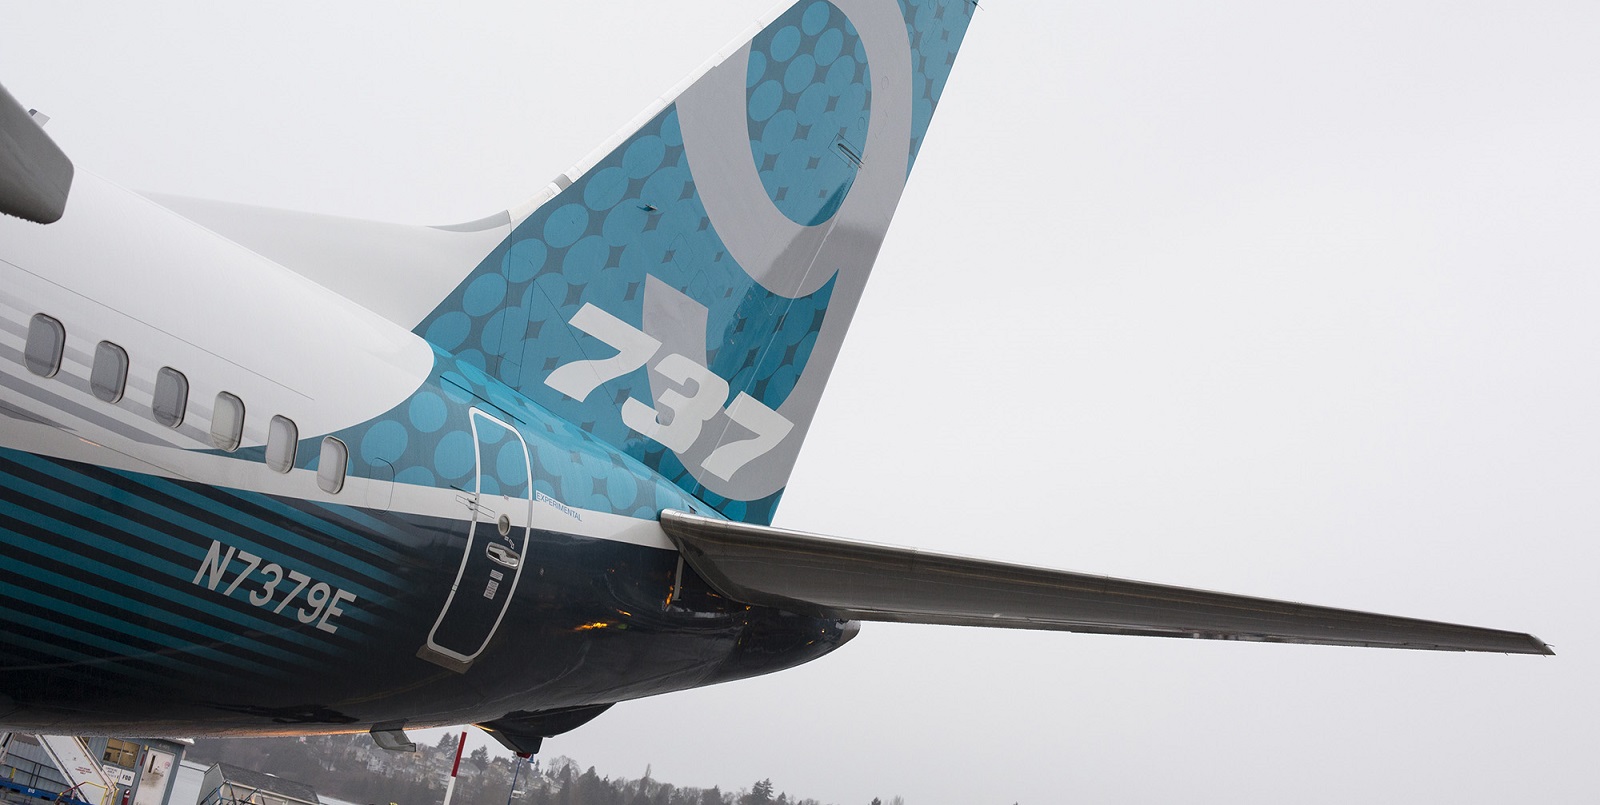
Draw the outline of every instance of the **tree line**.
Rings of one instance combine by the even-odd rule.
[[[378,748],[366,734],[276,738],[198,739],[186,756],[200,763],[223,762],[309,785],[320,794],[364,805],[435,805],[442,802],[456,748],[456,736],[447,734],[434,746],[419,745],[415,753],[391,752]],[[451,805],[824,805],[815,799],[799,798],[778,790],[769,778],[754,782],[747,788],[724,791],[718,785],[708,789],[679,786],[653,779],[649,769],[638,779],[602,777],[592,765],[585,770],[569,758],[519,760],[503,756],[491,757],[483,746],[463,757]],[[905,805],[898,795],[887,801],[873,799],[871,805]]]

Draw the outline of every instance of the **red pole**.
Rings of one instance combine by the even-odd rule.
[[[453,794],[453,791],[467,735],[467,733],[464,729],[461,733],[450,777],[443,801],[443,805],[449,805]]]
[[[452,768],[451,777],[457,776],[460,762],[464,749],[467,733],[464,729],[459,738],[457,750]]]

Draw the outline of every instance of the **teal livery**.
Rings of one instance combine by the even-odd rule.
[[[768,19],[618,137],[522,207],[459,227],[410,227],[144,197],[73,167],[11,95],[0,92],[0,224],[0,725],[33,732],[208,735],[370,730],[391,746],[406,728],[475,723],[521,754],[624,701],[782,670],[828,654],[873,621],[1464,651],[1549,652],[1533,636],[920,552],[770,526],[974,11],[971,0],[803,0]]]
[[[781,414],[792,425],[783,438],[799,442],[815,401],[813,396],[786,406],[800,379],[811,372],[825,379],[838,345],[816,346],[830,317],[847,323],[856,299],[840,300],[839,265],[811,264],[828,256],[819,243],[798,242],[805,250],[782,259],[802,263],[813,280],[804,293],[758,281],[759,274],[730,251],[724,229],[747,225],[742,219],[721,220],[705,204],[707,176],[714,192],[727,168],[686,149],[682,116],[700,112],[674,101],[528,217],[414,330],[430,342],[667,478],[732,519],[770,523],[789,467],[749,467],[776,479],[764,485],[732,485],[694,465],[722,445],[762,435],[720,412],[743,395],[750,410]],[[739,113],[749,145],[742,155],[759,179],[760,198],[797,227],[815,233],[832,228],[867,163],[889,160],[912,165],[974,9],[973,3],[901,0],[899,39],[866,40],[844,7],[822,0],[789,7],[713,73],[737,72]],[[629,401],[656,408],[661,397],[701,390],[693,380],[663,378],[656,365],[676,353],[722,380],[699,437],[668,444],[631,427],[622,414]],[[618,345],[571,322],[589,305],[663,344],[641,362],[616,368],[576,397],[549,384],[552,373],[581,362],[598,363],[619,354]],[[869,140],[869,133],[897,125],[895,154]],[[886,87],[910,88],[910,97],[896,99],[909,113],[874,122],[895,106]],[[892,208],[879,206],[867,223],[880,239]],[[609,509],[631,513],[632,503],[618,500]],[[701,78],[692,93],[717,77]]]

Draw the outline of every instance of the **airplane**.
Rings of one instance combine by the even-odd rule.
[[[971,0],[816,0],[777,10],[524,205],[457,226],[405,226],[130,192],[77,167],[18,100],[0,98],[0,511],[0,724],[31,732],[233,735],[368,731],[383,745],[405,747],[405,729],[473,723],[522,755],[628,700],[782,670],[820,657],[855,637],[863,620],[1190,638],[1538,654],[1553,652],[1530,635],[956,557],[772,527],[774,514],[975,8]]]

